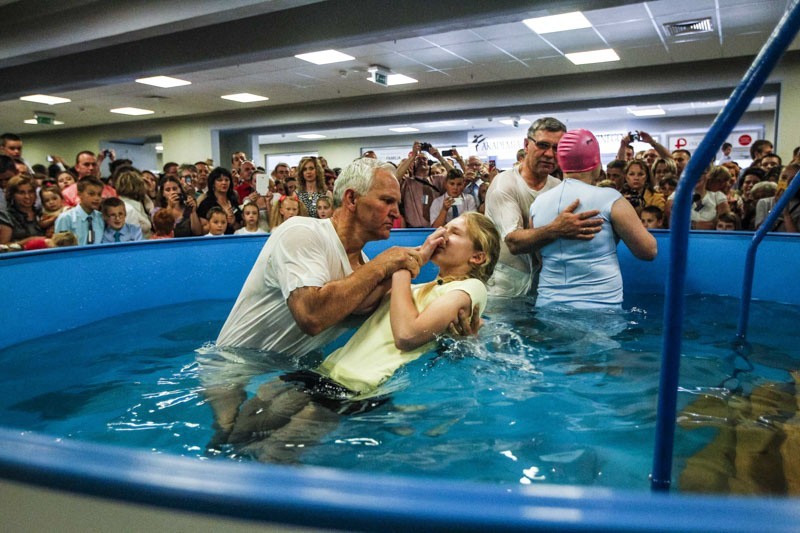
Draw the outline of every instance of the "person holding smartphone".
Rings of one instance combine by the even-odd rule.
[[[445,194],[438,197],[432,202],[430,213],[431,223],[431,227],[437,228],[445,225],[465,212],[473,211],[477,211],[477,203],[472,195],[464,193],[465,183],[464,175],[460,170],[452,168],[448,173],[445,184]]]

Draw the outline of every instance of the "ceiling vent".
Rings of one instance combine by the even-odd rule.
[[[702,19],[698,19],[676,22],[667,23],[663,24],[665,31],[667,37],[675,37],[687,35],[712,32],[713,30],[711,19],[710,16]]]

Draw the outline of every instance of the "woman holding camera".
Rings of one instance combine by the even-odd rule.
[[[175,218],[174,237],[185,237],[198,236],[203,234],[202,224],[197,213],[197,204],[193,195],[186,193],[179,179],[171,175],[166,175],[163,179],[158,195],[159,206],[152,211],[151,216],[161,209],[169,210]]]

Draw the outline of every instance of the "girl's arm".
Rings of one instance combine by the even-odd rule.
[[[412,350],[434,339],[436,335],[445,332],[449,325],[458,319],[458,314],[461,309],[466,313],[470,313],[472,304],[470,296],[466,292],[459,290],[451,291],[437,298],[426,307],[423,311],[419,312],[413,302],[411,290],[411,273],[406,270],[397,270],[392,277],[392,287],[390,299],[390,322],[395,344],[398,349],[405,351]]]

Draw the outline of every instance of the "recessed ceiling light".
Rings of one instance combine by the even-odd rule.
[[[24,120],[25,125],[26,124],[30,124],[35,125],[40,124],[40,122],[36,120],[38,119],[33,118],[35,119],[28,119]],[[54,120],[51,125],[63,125],[66,124],[62,121]]]
[[[628,112],[638,117],[659,116],[667,114],[662,108],[658,107],[659,108],[655,108],[633,109],[629,108]]]
[[[418,80],[402,74],[389,74],[387,82],[389,86],[397,85],[414,83],[418,83]]]
[[[353,60],[355,59],[354,57],[337,51],[332,49],[326,50],[315,52],[295,55],[296,58],[315,64],[320,65],[335,63]]]
[[[170,88],[192,84],[190,81],[164,76],[155,76],[153,77],[141,78],[134,80],[138,83],[150,85],[165,88]]]
[[[235,94],[225,95],[220,97],[223,99],[234,101],[242,103],[248,103],[260,101],[265,101],[270,98],[266,97],[249,93],[237,93]]]
[[[516,125],[524,125],[531,124],[530,120],[525,119],[521,119],[517,120],[513,119],[500,119],[499,122],[506,125],[510,125],[514,126],[516,121]]]
[[[619,57],[613,49],[604,49],[600,50],[565,54],[566,56],[573,64],[578,65],[607,62],[616,61],[620,61]]]
[[[71,102],[70,99],[40,94],[31,95],[20,97],[20,100],[50,105],[54,105],[58,104]]]
[[[406,127],[403,127],[389,128],[389,130],[394,132],[401,133],[408,133],[421,131],[419,129],[412,127],[404,126]]]
[[[143,115],[153,114],[155,111],[138,108],[132,107],[125,107],[121,108],[111,109],[110,112],[120,114],[136,116]]]
[[[326,138],[326,136],[325,135],[317,134],[301,134],[297,136],[298,138],[307,139],[319,139]]]
[[[585,16],[580,12],[572,12],[563,14],[534,18],[521,21],[532,30],[538,34],[545,34],[569,30],[587,28],[591,27],[591,24]]]

